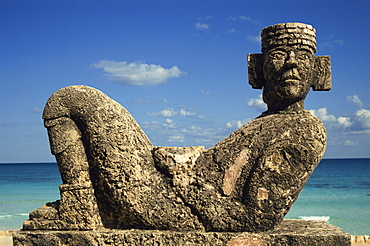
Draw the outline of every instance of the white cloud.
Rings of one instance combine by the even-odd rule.
[[[183,108],[178,111],[172,108],[168,108],[157,112],[147,113],[145,113],[149,116],[156,117],[166,117],[166,118],[178,116],[189,117],[196,117],[202,119],[205,117],[201,115],[197,115],[197,113],[195,109],[191,109],[187,111],[188,110],[183,109]]]
[[[156,121],[152,121],[150,122],[144,122],[140,123],[140,125],[143,129],[151,131],[152,130],[156,130],[157,132],[157,130],[162,128],[163,126],[164,125]]]
[[[207,145],[205,146],[210,147],[212,146],[224,138],[229,134],[229,131],[225,131],[225,129],[217,128],[209,128],[203,129],[199,126],[193,126],[187,127],[183,129],[181,131],[184,135],[189,141],[193,141],[191,145]]]
[[[324,50],[328,48],[331,48],[343,45],[344,43],[344,41],[339,39],[334,39],[336,38],[332,35],[328,36],[324,42],[320,42],[319,46],[321,47],[319,48]]]
[[[168,138],[168,142],[177,142],[181,143],[185,142],[185,137],[182,135],[175,135],[173,136],[169,136]]]
[[[355,115],[356,115],[355,120],[359,125],[362,129],[370,129],[370,110],[365,109],[361,109],[357,111]]]
[[[346,146],[354,146],[358,145],[358,143],[354,141],[348,140],[347,140],[343,143],[345,147]]]
[[[238,20],[247,21],[253,22],[254,20],[248,16],[244,16],[238,15],[240,16],[230,16],[225,19],[234,21]]]
[[[347,101],[352,103],[356,106],[360,108],[364,107],[363,106],[363,104],[358,95],[351,95],[346,97]]]
[[[262,95],[261,95],[257,98],[253,99],[249,99],[247,103],[248,107],[250,107],[258,110],[259,111],[265,111],[267,109],[267,105],[263,102]]]
[[[204,90],[201,90],[201,93],[206,96],[212,95],[210,94],[212,93]]]
[[[121,62],[104,60],[102,60],[97,63],[92,64],[93,67],[98,68],[102,68],[106,75],[112,79],[116,81],[120,82],[124,84],[135,85],[155,85],[163,83],[166,83],[168,79],[173,78],[179,77],[187,73],[182,71],[176,66],[169,69],[166,69],[160,66],[160,65],[146,64],[138,62],[129,63],[125,61]]]
[[[201,127],[192,125],[193,126],[190,126],[187,128],[182,129],[182,132],[185,133],[191,133],[193,134],[198,133],[202,130]]]
[[[177,128],[176,122],[175,124],[172,119],[167,118],[163,124],[164,127],[169,128]]]
[[[328,129],[333,130],[339,131],[346,130],[346,133],[355,134],[364,133],[366,134],[370,132],[370,110],[364,109],[358,109],[354,115],[347,117],[341,116],[337,118],[333,115],[332,115],[327,112],[327,108],[320,108],[317,110],[310,110],[311,113],[323,121]]]
[[[196,29],[201,31],[206,30],[210,28],[210,25],[207,24],[203,22],[197,22],[196,24],[195,22]]]
[[[155,121],[147,122],[143,122],[140,124],[142,128],[148,131],[154,131],[158,133],[159,132],[163,132],[163,130],[167,131],[171,131],[177,128],[178,128],[177,124],[173,122],[173,120],[168,118],[162,123]]]
[[[252,21],[253,23],[254,20],[248,16],[240,16],[239,14],[238,18],[241,20],[248,21]]]
[[[337,121],[336,117],[333,115],[329,115],[327,111],[327,110],[326,106],[325,108],[320,108],[317,110],[309,110],[312,114],[320,119],[325,122],[325,121],[330,122],[330,121],[334,122]]]
[[[203,128],[198,125],[177,125],[179,124],[171,125],[174,124],[173,119],[166,119],[164,123],[161,124],[155,121],[151,122],[146,122],[145,124],[141,124],[151,140],[152,140],[154,145],[159,146],[188,146],[205,145],[207,148],[212,146],[227,136],[231,131],[224,128]],[[199,124],[209,125],[209,123],[201,123]]]
[[[237,31],[235,30],[237,29],[233,28],[229,30],[228,33],[235,33]]]
[[[246,21],[251,23],[254,24],[260,25],[259,21],[252,18],[248,16],[244,16],[240,15],[238,16],[230,16],[226,18],[226,20],[235,21]]]
[[[234,16],[230,16],[225,19],[227,20],[235,21],[239,18],[235,16]]]
[[[354,123],[352,122],[351,122],[349,117],[338,117],[338,119],[337,119],[339,124],[343,125],[345,127],[349,127]]]
[[[186,111],[185,109],[181,109],[179,112],[179,115],[182,116],[192,116],[196,115],[196,112],[192,110],[190,111]]]
[[[230,128],[237,129],[241,127],[250,121],[250,119],[246,119],[242,120],[233,120],[229,122],[226,123],[226,128]]]
[[[261,42],[261,36],[259,35],[254,36],[248,35],[247,38],[247,40],[252,41],[252,42],[260,44]]]
[[[155,117],[159,116],[164,117],[173,117],[177,115],[179,113],[172,108],[168,108],[163,110],[162,110],[158,112],[148,113],[146,114],[149,116]]]
[[[32,111],[34,113],[39,113],[43,111],[42,109],[38,108],[33,108]]]
[[[165,120],[165,123],[172,124],[173,122],[173,120],[168,118]]]
[[[340,46],[344,44],[344,41],[342,40],[328,40],[330,41],[326,41],[320,44],[321,48],[325,49],[326,48],[332,48],[338,46]]]

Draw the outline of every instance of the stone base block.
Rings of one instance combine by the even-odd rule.
[[[267,246],[297,245],[302,246],[351,246],[351,236],[347,233],[343,232],[340,228],[328,224],[324,221],[284,220],[282,224],[274,230],[262,233],[236,232],[213,232],[191,231],[171,231],[149,230],[117,230],[105,229],[92,231],[48,231],[44,230],[26,231],[20,231],[13,234],[13,238],[14,246],[28,246],[32,245],[45,246],[53,245],[66,246],[97,245],[101,246],[110,245],[180,245],[227,245],[234,246],[238,245]]]

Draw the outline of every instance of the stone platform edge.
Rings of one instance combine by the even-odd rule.
[[[127,230],[107,229],[84,231],[56,231],[48,230],[18,231],[13,234],[13,246],[25,246],[36,245],[40,246],[55,245],[64,246],[97,245],[101,246],[112,245],[228,245],[232,246],[241,245],[264,246],[279,246],[286,245],[309,246],[351,246],[351,236],[335,226],[328,224],[324,221],[284,220],[282,224],[274,230],[262,233],[236,232],[214,232],[192,231],[172,231],[150,230],[141,230],[135,229]]]

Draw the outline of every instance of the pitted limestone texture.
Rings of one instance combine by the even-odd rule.
[[[229,232],[178,231],[156,230],[140,230],[134,229],[130,230],[104,229],[93,231],[18,231],[13,234],[13,238],[14,246],[27,246],[32,245],[45,246],[49,245],[72,246],[88,245],[93,246],[119,246],[123,245],[130,246],[150,246],[154,245],[163,246],[176,246],[180,245],[197,246],[240,246],[244,245],[253,246],[285,246],[289,245],[302,246],[351,246],[351,236],[340,229],[323,221],[284,220],[276,229],[265,233]]]

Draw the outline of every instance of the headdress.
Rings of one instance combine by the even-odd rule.
[[[280,45],[288,45],[301,44],[306,45],[312,48],[314,53],[316,52],[316,31],[311,25],[299,23],[281,23],[283,24],[278,24],[267,27],[263,29],[261,33],[262,41],[262,52]]]

